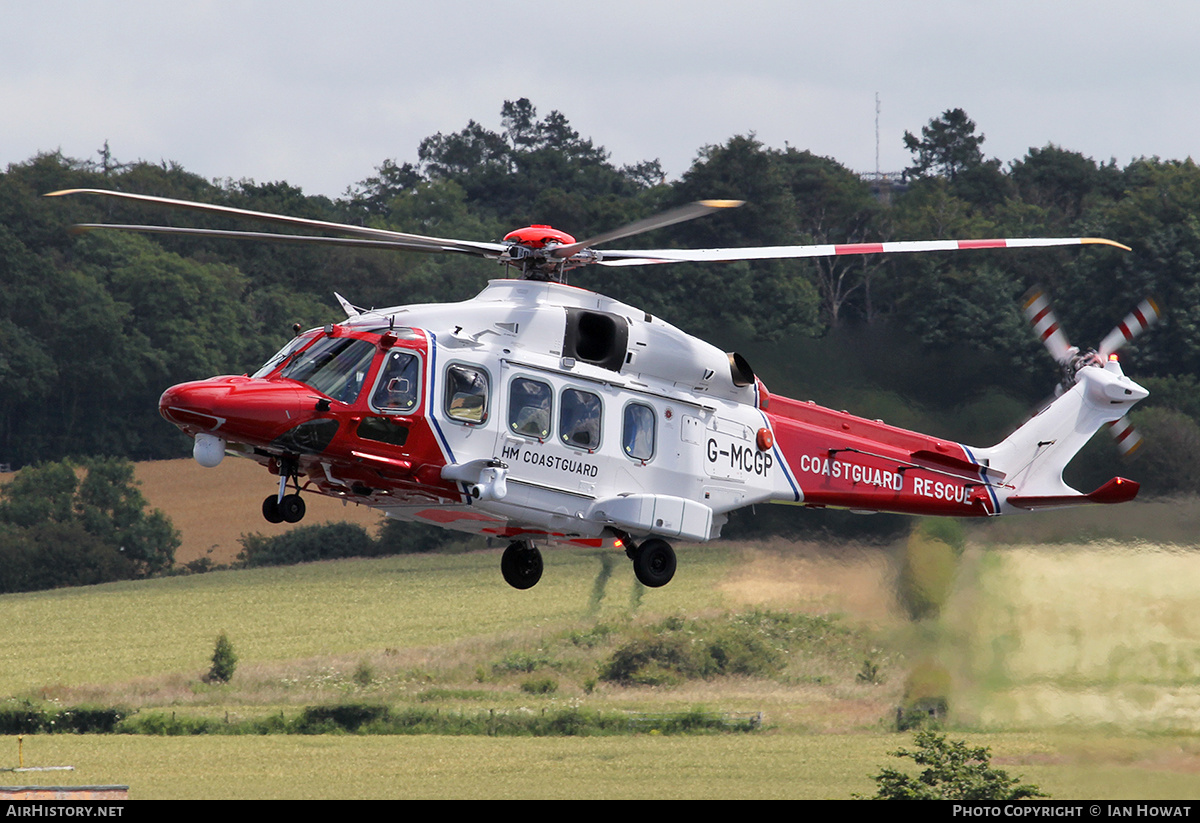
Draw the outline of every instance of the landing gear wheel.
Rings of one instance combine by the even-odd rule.
[[[289,523],[296,523],[303,519],[306,511],[306,504],[299,494],[290,494],[283,497],[278,506],[279,512],[283,520]]]
[[[284,522],[284,518],[279,506],[277,495],[272,494],[263,500],[262,509],[263,516],[268,522],[276,524]]]
[[[520,590],[526,590],[537,584],[543,572],[543,561],[539,550],[530,543],[523,541],[513,541],[504,551],[501,562],[501,571],[505,581],[511,586]]]
[[[643,542],[636,550],[633,562],[636,578],[644,585],[651,588],[658,588],[670,582],[676,570],[677,562],[675,552],[669,543],[656,537]]]

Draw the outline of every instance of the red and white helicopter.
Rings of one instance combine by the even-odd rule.
[[[1138,483],[1117,477],[1085,495],[1064,483],[1062,470],[1099,428],[1116,423],[1149,392],[1124,376],[1112,351],[1157,319],[1157,308],[1146,302],[1093,353],[1069,347],[1040,294],[1031,298],[1026,313],[1065,371],[1059,396],[999,444],[979,449],[769,393],[742,356],[718,349],[631,305],[560,282],[565,271],[589,264],[613,266],[1092,244],[1126,247],[1102,238],[1031,238],[687,250],[596,250],[602,244],[741,204],[735,200],[697,202],[583,241],[545,226],[527,226],[494,243],[444,239],[113,191],[75,189],[52,195],[99,195],[326,232],[308,236],[141,225],[89,224],[78,227],[466,254],[496,260],[518,271],[518,278],[493,280],[479,295],[464,302],[360,310],[338,296],[348,319],[300,333],[252,375],[214,377],[171,387],[160,398],[160,413],[194,439],[194,458],[213,468],[228,454],[255,459],[280,479],[261,507],[267,520],[297,522],[305,515],[302,493],[318,493],[378,508],[388,516],[511,541],[500,564],[505,581],[521,590],[537,584],[543,568],[537,544],[625,549],[640,582],[654,588],[669,583],[677,566],[670,540],[704,542],[718,537],[730,510],[765,502],[925,515],[980,517],[1081,504],[1125,502],[1137,495]]]

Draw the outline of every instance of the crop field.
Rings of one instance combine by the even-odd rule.
[[[637,585],[624,558],[590,551],[550,550],[540,586],[521,593],[502,584],[497,550],[329,562],[282,568],[227,571],[0,597],[0,698],[49,706],[124,706],[138,716],[210,718],[232,723],[248,718],[296,715],[306,706],[353,702],[463,713],[547,713],[567,708],[632,714],[666,712],[762,713],[760,732],[679,736],[648,731],[614,737],[492,737],[484,735],[29,735],[24,740],[25,765],[74,765],[71,782],[129,784],[134,798],[843,798],[874,792],[871,778],[911,736],[895,731],[896,707],[933,683],[947,703],[949,736],[992,747],[994,763],[1058,798],[1200,798],[1200,559],[1165,512],[1148,505],[1129,514],[1167,531],[1154,543],[1105,526],[1106,542],[1083,543],[1069,521],[1050,517],[1055,543],[1035,546],[1027,533],[973,531],[942,614],[915,622],[897,605],[897,548],[784,542],[680,547],[680,569],[669,587],[649,591]],[[700,644],[774,621],[804,635],[790,646],[765,650],[778,665],[758,673],[719,672],[651,682],[619,682],[602,675],[623,647],[669,637]],[[186,488],[166,489],[153,473],[169,463],[138,472],[151,503],[167,511],[195,546],[235,547],[241,531],[267,530],[255,514],[265,481],[254,473],[251,506],[230,497],[187,527],[174,511],[189,499]],[[202,682],[219,632],[227,632],[240,660],[229,684]],[[0,767],[16,765],[16,740],[0,741]],[[23,773],[22,782],[62,783],[62,773]],[[1194,502],[1180,516],[1194,519]]]

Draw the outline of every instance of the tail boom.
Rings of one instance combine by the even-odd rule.
[[[974,517],[1077,505],[1123,503],[1136,497],[1139,483],[1117,477],[1090,493],[1082,493],[1066,484],[1061,475],[1066,466],[1098,430],[1119,419],[1149,392],[1123,375],[1116,361],[1101,366],[1081,369],[1075,385],[995,447],[979,449],[782,397],[772,395],[766,415],[774,436],[775,451],[788,482],[777,489],[772,500],[814,507],[838,507],[855,511]]]

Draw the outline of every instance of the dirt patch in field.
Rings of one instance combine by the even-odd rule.
[[[249,533],[275,535],[294,529],[296,524],[269,524],[261,515],[262,499],[277,489],[278,479],[255,462],[244,459],[227,458],[216,468],[206,469],[190,458],[136,464],[135,473],[150,507],[162,510],[181,533],[183,542],[176,554],[177,563],[184,564],[206,556],[216,564],[230,564],[241,550],[240,537]],[[345,505],[331,498],[306,494],[307,512],[302,526],[347,520],[373,531],[383,518],[379,513],[363,506]]]
[[[892,560],[887,549],[843,544],[794,543],[778,541],[746,545],[736,571],[721,586],[721,591],[737,605],[774,607],[802,605],[809,609],[816,607],[822,611],[845,613],[874,622],[891,622],[901,614],[895,603]]]

